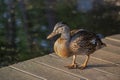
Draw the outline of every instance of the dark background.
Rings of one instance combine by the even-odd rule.
[[[21,61],[36,57],[45,55],[53,51],[52,46],[54,41],[52,40],[46,40],[47,35],[51,32],[55,24],[60,21],[67,23],[70,28],[73,29],[83,28],[96,33],[101,34],[105,37],[106,36],[108,36],[120,33],[120,1],[118,0],[0,0],[0,67],[2,67],[11,64]]]

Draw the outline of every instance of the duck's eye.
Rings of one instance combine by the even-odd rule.
[[[64,30],[63,26],[60,30],[60,32],[63,32]]]

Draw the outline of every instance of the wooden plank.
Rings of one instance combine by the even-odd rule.
[[[23,73],[15,70],[8,67],[4,67],[6,68],[1,68],[0,71],[0,80],[45,80],[40,78],[39,78],[26,74]]]
[[[106,37],[109,38],[120,40],[120,34],[116,34],[114,35]]]
[[[120,56],[120,47],[118,47],[111,45],[106,45],[108,46],[101,49],[102,50],[107,51],[112,53],[119,54]]]
[[[120,75],[120,66],[113,64],[105,62],[102,61],[91,57],[88,64],[88,69],[91,68],[96,68],[102,71],[105,71],[112,74],[116,75]],[[85,56],[83,56],[79,55],[77,59],[79,60],[76,60],[80,63],[84,63],[83,62],[81,62],[85,60]]]
[[[103,39],[102,41],[107,44],[109,45],[113,45],[119,47],[120,47],[120,42],[115,41],[107,39]]]
[[[120,55],[109,52],[101,50],[99,50],[92,54],[93,57],[97,59],[97,58],[105,61],[105,60],[109,62],[116,63],[114,64],[120,65]]]
[[[59,80],[57,79],[62,80],[81,80],[79,79],[84,80],[85,80],[85,79],[71,75],[72,74],[67,74],[63,72],[49,67],[44,65],[38,64],[34,62],[33,63],[31,59],[30,61],[26,61],[18,64],[13,65],[13,67],[17,68],[21,70],[23,70],[29,72],[38,76],[41,76],[47,79],[48,80]]]
[[[43,63],[54,68],[55,68],[66,71],[73,74],[85,77],[86,78],[92,80],[119,80],[120,78],[120,77],[110,74],[107,74],[103,72],[93,69],[94,68],[81,70],[77,69],[68,69],[63,66],[66,64],[71,63],[71,61],[67,59],[63,59],[65,60],[57,58],[56,58],[52,56],[45,56],[43,57],[34,59],[36,60],[34,61],[41,64],[42,63]]]
[[[120,40],[108,37],[105,38],[105,39],[117,42],[120,42]]]
[[[90,62],[89,67],[90,68],[94,68],[94,67],[102,71],[105,71],[109,73],[113,73],[112,74],[120,76],[120,66],[113,64],[105,62],[102,61],[94,58],[90,58],[89,64]]]
[[[87,69],[96,68],[97,70],[111,74],[120,76],[120,66],[113,64],[101,61],[102,60],[95,59],[91,57],[89,61]],[[80,65],[81,64],[85,61],[86,56],[78,55],[77,57],[77,61]],[[61,59],[61,58],[54,54],[50,54],[53,56],[57,58]],[[71,57],[68,59],[66,60],[71,60],[72,62],[72,57]]]

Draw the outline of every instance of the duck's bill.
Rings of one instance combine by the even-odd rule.
[[[53,31],[51,34],[47,36],[47,39],[49,39],[55,36],[56,35]]]

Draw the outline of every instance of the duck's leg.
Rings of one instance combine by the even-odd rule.
[[[80,66],[80,69],[82,69],[86,68],[88,61],[90,57],[90,55],[87,55],[87,56],[84,63]]]
[[[67,67],[69,69],[74,69],[78,68],[78,66],[76,62],[76,54],[74,54],[73,57],[72,64],[64,67]]]

